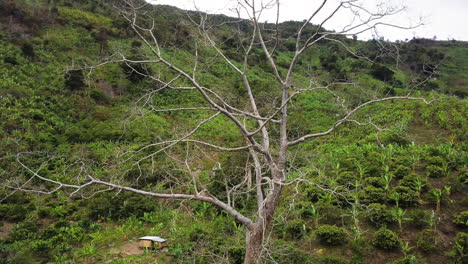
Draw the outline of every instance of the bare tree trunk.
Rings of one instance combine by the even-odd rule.
[[[280,200],[282,185],[277,183],[274,183],[273,187],[262,206],[259,210],[259,216],[255,224],[251,228],[247,230],[246,235],[246,252],[244,262],[244,264],[257,264],[261,263],[260,261],[262,252],[262,248],[264,245],[265,239],[265,235],[271,227],[272,222],[275,210]]]
[[[254,230],[250,231],[248,230],[246,233],[246,252],[244,262],[244,264],[256,264],[260,263],[260,260],[261,254],[264,238],[264,230],[265,229],[260,226],[256,225],[255,226]]]

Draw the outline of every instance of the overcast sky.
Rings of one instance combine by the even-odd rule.
[[[359,0],[363,5],[376,10],[378,2],[387,4],[391,2],[394,7],[406,7],[406,11],[398,14],[387,19],[386,22],[403,26],[410,26],[418,24],[419,19],[422,18],[424,25],[414,29],[404,30],[385,27],[378,28],[378,34],[392,40],[399,40],[410,39],[414,36],[419,37],[432,38],[436,35],[439,40],[455,39],[460,40],[468,40],[468,0]],[[176,6],[180,8],[193,10],[195,4],[199,10],[213,14],[223,14],[235,16],[232,10],[236,5],[237,0],[146,0],[157,4],[163,4]],[[307,18],[317,7],[321,0],[280,0],[281,6],[280,17],[280,21],[293,20],[300,21]],[[345,11],[341,11],[323,26],[327,29],[340,30],[351,21],[352,17],[350,13]],[[312,23],[317,24],[335,8],[339,0],[329,0],[321,13]],[[265,21],[272,22],[276,20],[276,11],[272,9],[262,15],[261,22]],[[359,39],[367,39],[373,37],[370,32],[359,37]],[[263,0],[265,2],[272,0]]]

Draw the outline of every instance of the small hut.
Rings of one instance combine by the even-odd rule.
[[[167,240],[158,236],[145,236],[139,238],[139,247],[144,248],[158,249],[162,249],[166,246],[165,243]]]

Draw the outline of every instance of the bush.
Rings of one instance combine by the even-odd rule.
[[[230,262],[230,263],[237,264],[242,264],[244,260],[245,250],[245,248],[243,247],[238,246],[234,247],[230,247],[228,250],[228,254]]]
[[[313,264],[348,264],[349,262],[339,258],[331,256],[323,256],[325,257],[321,257],[310,263]]]
[[[440,167],[443,166],[444,162],[445,162],[443,158],[439,156],[429,156],[425,158],[427,165],[431,165]],[[431,153],[434,154],[440,154],[438,153]]]
[[[320,222],[325,224],[329,224],[333,225],[334,224],[341,223],[342,219],[342,214],[343,210],[342,209],[337,207],[330,204],[317,204],[316,208],[320,216]]]
[[[416,174],[412,174],[405,176],[401,181],[400,179],[399,185],[402,186],[407,187],[415,191],[417,191],[417,185],[418,187],[417,181],[420,180],[421,182],[422,188],[423,190],[427,188],[427,181],[421,177],[420,177]]]
[[[420,262],[417,262],[417,257],[413,255],[408,255],[401,259],[397,260],[393,262],[390,263],[393,264],[415,264]]]
[[[449,256],[451,256],[455,258],[455,263],[466,263],[466,258],[468,254],[468,233],[461,232],[457,234],[455,238],[453,250],[449,252]]]
[[[14,222],[18,222],[23,221],[26,217],[28,213],[28,207],[24,206],[25,205],[11,204],[0,204],[0,219],[9,221]]]
[[[314,186],[309,186],[311,187],[307,187],[304,192],[305,195],[307,200],[313,203],[317,202],[320,200],[320,196],[324,194],[325,192],[322,190]]]
[[[433,178],[437,178],[445,176],[445,172],[443,168],[438,166],[432,165],[428,165],[426,168],[426,173],[428,177]]]
[[[402,165],[398,165],[393,172],[393,174],[396,178],[400,178],[400,179],[410,174],[411,172],[411,168]]]
[[[421,250],[425,252],[429,252],[435,250],[436,248],[436,233],[433,231],[435,230],[427,229],[419,233],[418,236],[417,243],[417,247]]]
[[[285,230],[289,238],[290,237],[292,239],[301,239],[307,232],[306,224],[305,221],[299,218],[293,220],[288,223]]]
[[[412,189],[408,187],[404,186],[399,186],[395,188],[395,192],[399,193],[400,200],[400,204],[407,207],[412,206],[418,203],[418,193]]]
[[[389,68],[387,66],[380,64],[374,63],[371,68],[371,70],[370,74],[375,78],[384,82],[388,82],[392,80],[393,80],[394,76],[395,73]]]
[[[347,234],[345,230],[345,229],[338,227],[335,225],[322,225],[316,230],[315,234],[317,238],[320,242],[321,243],[325,245],[341,245],[346,243]]]
[[[273,251],[272,257],[276,263],[300,264],[307,263],[310,258],[306,253],[299,249],[293,244],[289,242],[282,240],[274,240],[272,247],[272,253]]]
[[[380,177],[370,177],[365,179],[365,185],[372,186],[378,188],[384,188],[385,184],[384,180]]]
[[[157,206],[153,199],[138,195],[127,193],[123,193],[117,196],[111,193],[104,193],[89,200],[87,205],[90,218],[94,220],[107,218],[116,219],[120,219],[127,218],[131,216],[139,217],[143,216],[145,212],[150,212],[156,210]]]
[[[85,86],[83,72],[82,70],[71,70],[67,72],[65,76],[65,88],[72,91],[80,90]]]
[[[458,213],[453,221],[454,224],[461,227],[468,227],[468,211],[464,211],[459,213]]]
[[[366,204],[373,203],[380,203],[385,201],[385,193],[384,189],[371,186],[366,186],[360,194],[360,198],[363,203],[368,203]]]
[[[367,219],[374,224],[379,227],[389,225],[395,224],[396,223],[396,219],[395,218],[391,213],[387,206],[382,204],[374,203],[375,204],[370,204],[368,207],[369,211],[366,214]]]
[[[375,247],[388,250],[399,249],[401,246],[401,241],[397,234],[390,230],[385,227],[381,227],[375,234],[374,245]]]
[[[34,241],[33,241],[31,245],[31,250],[37,255],[41,257],[48,257],[49,255],[50,250],[54,247],[53,246],[50,241],[38,240]]]
[[[359,178],[355,173],[347,171],[343,171],[345,172],[340,173],[339,177],[337,179],[337,183],[338,183],[342,185],[347,185],[354,184],[357,179]]]
[[[408,215],[409,217],[410,219],[411,217],[410,223],[416,227],[421,228],[426,228],[430,227],[431,218],[431,214],[427,211],[423,209],[415,209],[417,210],[410,211]]]

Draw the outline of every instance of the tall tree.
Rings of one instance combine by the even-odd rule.
[[[117,53],[89,69],[93,69],[111,63],[121,63],[131,70],[132,74],[156,83],[156,88],[141,98],[142,106],[156,112],[201,111],[209,116],[200,122],[188,132],[170,140],[151,143],[127,154],[124,161],[110,169],[111,175],[100,177],[81,172],[71,184],[42,175],[23,161],[23,154],[18,155],[18,161],[32,176],[20,185],[9,185],[11,189],[49,194],[61,190],[73,190],[72,195],[100,185],[109,189],[92,189],[98,191],[109,190],[126,191],[163,199],[188,200],[210,203],[224,210],[246,228],[246,249],[244,264],[260,263],[267,234],[270,230],[275,212],[282,199],[282,191],[285,186],[298,183],[311,184],[306,178],[288,177],[292,170],[289,155],[291,148],[311,140],[331,134],[346,123],[378,127],[370,122],[365,124],[353,119],[357,112],[372,104],[393,100],[427,100],[409,95],[402,96],[380,97],[375,92],[375,97],[367,100],[363,98],[357,103],[344,100],[338,87],[346,85],[354,87],[355,83],[348,80],[335,80],[325,84],[314,79],[312,69],[307,83],[295,76],[299,61],[304,54],[315,45],[329,43],[331,56],[337,56],[337,47],[362,60],[371,60],[360,54],[349,44],[352,38],[366,32],[375,31],[379,27],[405,27],[388,23],[386,19],[401,12],[400,8],[384,8],[381,4],[377,10],[361,6],[357,0],[341,0],[333,3],[323,0],[305,21],[284,28],[279,22],[280,8],[279,1],[238,0],[237,5],[238,18],[228,22],[211,21],[211,17],[201,12],[186,13],[195,30],[182,32],[185,42],[170,49],[184,48],[192,51],[194,55],[191,65],[177,65],[167,53],[154,22],[159,14],[151,12],[152,7],[141,0],[119,0],[113,3],[148,52],[139,56],[125,56],[125,52]],[[185,189],[172,185],[144,186],[139,188],[117,176],[119,165],[130,162],[136,168],[160,155],[164,154],[180,145],[184,146],[193,145],[211,149],[215,152],[237,152],[248,164],[243,171],[233,176],[241,180],[234,184],[229,179],[225,180],[221,191],[207,188],[191,164],[189,154],[182,161],[186,166],[186,175],[177,179],[178,185],[186,185]],[[322,131],[298,135],[288,121],[294,110],[290,107],[296,98],[305,94],[312,94],[320,91],[329,93],[340,110],[340,114],[331,116],[333,124]],[[204,83],[200,68],[207,66],[214,57],[220,59],[237,76],[245,100],[232,100],[232,91]],[[226,127],[236,129],[241,146],[227,146],[194,137],[202,128],[221,117]],[[189,104],[161,110],[153,104],[154,95],[165,90],[198,92],[203,105]],[[268,99],[260,98],[251,75],[251,62],[267,62],[264,66],[275,78],[276,87],[269,87]],[[329,21],[346,12],[354,15],[356,19],[335,31],[327,31],[323,28]],[[233,199],[245,194],[256,198],[256,207],[253,212],[241,213]],[[284,47],[292,51],[288,64],[279,63],[276,54]],[[262,15],[272,9],[278,15],[275,23],[261,23]],[[215,29],[227,25],[232,35],[224,39]],[[191,153],[185,147],[176,149],[181,152],[172,156],[178,158]],[[47,189],[38,189],[30,182],[42,181]],[[214,177],[220,168],[215,166],[209,176]],[[227,51],[226,45],[235,47],[235,53]],[[153,64],[158,70],[150,70]]]

